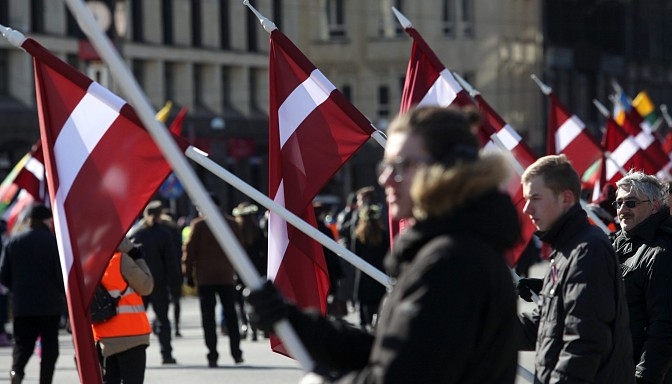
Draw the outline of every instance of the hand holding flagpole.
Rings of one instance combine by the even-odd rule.
[[[65,0],[79,24],[94,46],[109,67],[114,77],[120,84],[122,90],[136,110],[142,122],[184,185],[190,197],[206,212],[218,212],[217,208],[173,139],[163,124],[155,120],[153,110],[130,71],[125,65],[117,52],[98,26],[90,11],[86,8],[82,0]],[[220,214],[205,215],[206,222],[211,229],[220,245],[230,257],[232,263],[242,279],[251,289],[258,289],[263,282],[250,260],[245,256],[245,252]],[[294,358],[298,360],[305,371],[313,371],[314,363],[286,319],[275,326],[277,334],[281,337]]]

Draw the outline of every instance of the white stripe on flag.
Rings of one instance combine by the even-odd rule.
[[[556,152],[559,153],[561,152],[581,133],[585,126],[583,122],[575,115],[573,115],[563,123],[557,130],[555,134],[556,144]]]
[[[418,105],[421,106],[426,106],[437,105],[443,107],[449,106],[455,99],[458,92],[462,90],[461,86],[457,82],[449,70],[444,68],[439,75]]]
[[[504,145],[506,149],[511,150],[517,146],[522,139],[520,135],[507,123],[503,128],[496,133],[498,137]]]
[[[641,131],[635,138],[636,141],[640,148],[644,149],[645,150],[652,144],[655,139],[652,135],[645,133],[647,132]]]
[[[296,87],[279,108],[278,113],[278,119],[281,148],[310,113],[327,99],[335,87],[319,70],[315,69],[307,79],[303,83]]]
[[[289,243],[286,221],[272,211],[270,211],[268,222],[269,238],[268,253],[269,251],[268,262],[267,278],[274,281]],[[284,180],[281,181],[273,201],[284,207],[285,206],[284,187]]]
[[[23,167],[35,176],[38,180],[42,181],[44,178],[44,164],[33,157],[31,156]]]
[[[611,154],[611,160],[607,159],[606,178],[608,182],[617,172],[619,172],[619,168],[623,168],[628,161],[633,157],[640,148],[634,140],[630,137],[629,137],[621,143]],[[614,164],[614,160],[618,165]]]
[[[86,94],[74,109],[55,140],[53,154],[58,176],[59,187],[54,198],[53,214],[56,233],[60,234],[58,245],[59,251],[62,256],[61,261],[65,287],[68,287],[68,279],[73,261],[72,244],[64,205],[70,190],[83,165],[102,137],[119,115],[119,111],[125,102],[97,83],[93,82],[89,87]]]

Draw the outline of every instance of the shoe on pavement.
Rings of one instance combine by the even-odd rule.
[[[244,363],[244,359],[241,357],[237,357],[233,359],[235,360],[234,361],[236,365]]]
[[[218,366],[217,362],[215,361],[209,361],[208,363],[208,367],[211,368],[217,368]]]
[[[169,364],[176,364],[177,362],[175,358],[171,357],[166,357],[168,358],[163,358],[162,364],[166,365]]]

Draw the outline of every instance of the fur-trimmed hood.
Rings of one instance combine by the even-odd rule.
[[[459,163],[448,168],[440,164],[431,165],[423,169],[419,169],[411,187],[411,196],[414,204],[413,213],[418,220],[433,216],[441,216],[457,207],[477,198],[484,193],[500,187],[507,181],[511,171],[508,161],[503,154],[495,152],[482,153],[475,162],[467,163]]]

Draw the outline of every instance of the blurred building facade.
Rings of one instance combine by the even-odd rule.
[[[543,148],[546,123],[545,98],[529,78],[531,73],[551,77],[553,86],[562,83],[562,76],[554,72],[557,60],[549,67],[544,61],[544,49],[555,52],[554,47],[543,42],[544,18],[553,19],[554,13],[546,2],[511,0],[487,2],[471,0],[384,0],[366,1],[344,0],[259,0],[251,2],[259,11],[273,21],[340,90],[382,131],[398,111],[412,40],[405,34],[390,10],[393,5],[406,15],[447,67],[469,81],[497,111],[537,149]],[[105,0],[88,2],[97,19],[113,40],[151,103],[158,109],[169,99],[175,104],[171,119],[182,105],[190,109],[183,127],[183,135],[197,146],[209,152],[212,159],[263,192],[267,192],[268,114],[268,36],[252,13],[238,0]],[[112,90],[118,91],[110,74],[86,40],[62,0],[0,0],[0,23],[18,30],[35,39],[55,54]],[[39,137],[31,57],[0,38],[0,168],[0,177],[4,175]],[[375,183],[375,166],[382,154],[382,147],[371,141],[336,176],[324,192],[344,198],[350,190]],[[227,211],[245,197],[196,165],[197,172],[207,187],[218,192]]]

